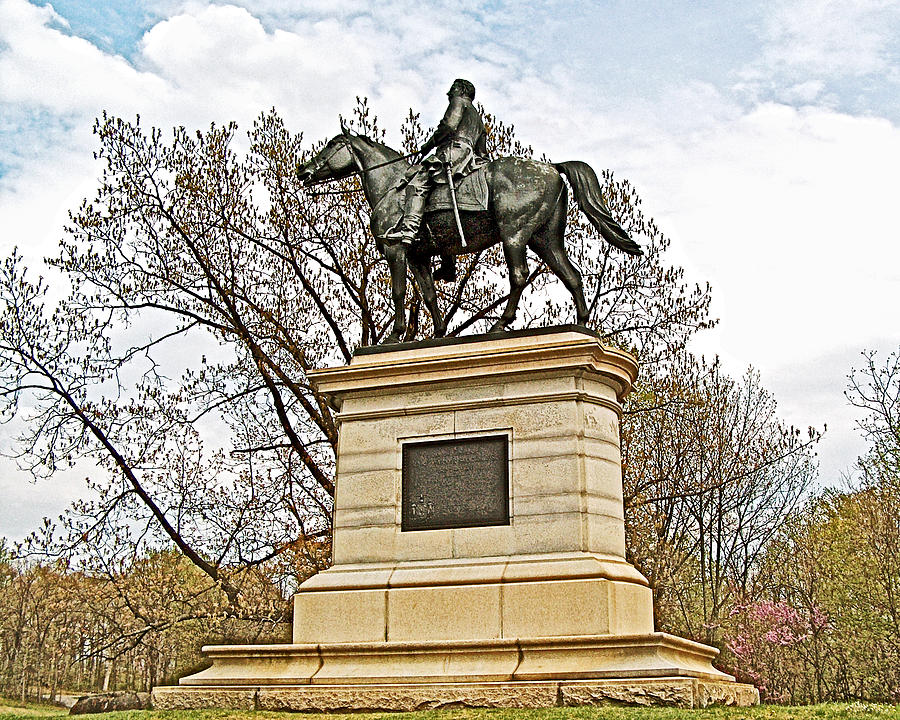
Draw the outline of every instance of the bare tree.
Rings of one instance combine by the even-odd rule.
[[[866,411],[866,416],[857,423],[863,436],[869,443],[868,453],[860,460],[860,467],[869,479],[879,478],[882,483],[892,484],[900,482],[900,351],[892,353],[880,365],[876,351],[863,352],[864,365],[850,373],[846,396],[853,406]]]
[[[687,355],[666,376],[641,388],[628,408],[623,433],[626,518],[630,549],[638,566],[647,574],[655,591],[659,623],[710,643],[717,640],[719,624],[735,596],[745,593],[756,579],[760,558],[770,540],[802,502],[816,470],[812,449],[820,434],[811,428],[804,435],[778,421],[773,397],[760,386],[758,374],[750,369],[739,383],[725,375],[717,359],[710,364]]]

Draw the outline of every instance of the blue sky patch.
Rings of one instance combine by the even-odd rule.
[[[0,188],[4,185],[27,164],[28,160],[44,152],[47,146],[57,142],[64,142],[66,133],[72,129],[79,118],[62,116],[45,110],[28,109],[7,103],[0,103]]]
[[[144,33],[165,15],[155,12],[142,0],[103,0],[103,2],[92,2],[88,0],[54,0],[50,3],[28,0],[33,4],[40,7],[51,5],[56,13],[65,19],[70,27],[59,27],[62,31],[85,39],[106,52],[120,55],[131,59],[137,50],[140,40]]]

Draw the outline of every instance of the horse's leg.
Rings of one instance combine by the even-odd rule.
[[[506,306],[500,317],[491,328],[489,332],[497,332],[506,330],[514,321],[520,299],[527,282],[528,270],[526,258],[526,243],[533,230],[529,227],[522,229],[511,238],[504,238],[504,253],[509,274],[510,292]]]
[[[400,242],[385,244],[384,253],[390,267],[392,296],[395,313],[392,331],[384,340],[383,344],[396,343],[401,341],[407,329],[407,321],[405,307],[405,303],[407,276],[407,246]]]
[[[566,218],[567,197],[564,189],[548,222],[535,234],[530,246],[564,284],[571,294],[574,301],[576,312],[576,324],[584,326],[588,321],[588,308],[585,300],[581,273],[572,263],[565,249],[564,237]]]
[[[495,189],[495,219],[503,247],[509,274],[510,292],[506,307],[489,332],[505,330],[514,321],[520,299],[527,282],[528,272],[526,257],[526,247],[531,244],[536,231],[545,226],[555,211],[554,201],[558,199],[563,184],[557,172],[553,170],[551,179],[556,181],[556,186],[547,183],[546,178],[539,175],[531,177],[516,165],[507,178],[490,176],[490,181]],[[519,190],[523,185],[527,190]]]
[[[435,337],[443,337],[446,333],[446,324],[442,316],[438,302],[430,266],[431,258],[412,253],[409,257],[409,266],[412,271],[415,280],[421,292],[425,303],[432,317]]]

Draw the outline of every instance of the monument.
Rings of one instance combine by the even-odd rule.
[[[713,703],[748,704],[758,702],[757,691],[712,667],[716,649],[653,630],[652,593],[644,577],[626,561],[619,440],[620,405],[636,377],[637,365],[629,354],[604,346],[596,335],[578,325],[360,349],[349,365],[312,372],[311,380],[340,412],[332,567],[305,581],[294,598],[293,643],[284,645],[205,647],[211,668],[182,679],[179,687],[154,689],[156,708],[223,706],[272,710],[401,710],[457,705],[524,707],[585,704],[608,701],[697,707]]]
[[[577,324],[586,325],[590,312],[583,293],[582,276],[568,256],[564,236],[568,210],[568,192],[563,176],[569,179],[577,205],[605,241],[629,255],[642,255],[642,249],[611,215],[605,203],[596,173],[586,162],[574,161],[551,163],[516,157],[501,157],[489,160],[484,156],[485,128],[472,102],[475,90],[468,81],[456,80],[448,93],[451,102],[437,129],[415,155],[424,155],[435,149],[434,155],[410,166],[405,162],[409,157],[367,137],[353,134],[345,127],[314,156],[298,166],[298,177],[307,187],[358,174],[366,200],[371,207],[370,226],[377,245],[390,267],[394,322],[386,343],[403,341],[408,328],[405,306],[407,270],[411,270],[433,322],[435,337],[444,336],[447,326],[439,308],[433,281],[454,277],[452,259],[457,255],[479,253],[496,244],[502,245],[511,287],[504,309],[489,331],[498,332],[510,328],[528,279],[527,250],[534,252],[567,289],[574,300]],[[431,260],[440,254],[443,265],[433,274]],[[426,203],[421,194],[437,184]]]
[[[487,159],[484,126],[473,103],[474,85],[459,79],[450,87],[448,112],[419,154],[438,149],[435,156],[408,167],[403,154],[345,129],[297,170],[306,185],[360,174],[375,238],[390,267],[395,318],[385,346],[357,349],[349,365],[308,372],[309,383],[337,410],[339,424],[332,566],[303,583],[294,598],[293,637],[289,645],[204,647],[212,667],[152,692],[156,708],[231,707],[268,710],[407,710],[451,705],[530,707],[610,702],[698,707],[716,703],[757,704],[757,690],[712,667],[716,649],[654,630],[652,593],[645,578],[626,560],[619,431],[623,400],[637,377],[637,361],[627,353],[603,345],[599,336],[583,326],[589,317],[580,274],[566,255],[564,236],[567,208],[566,175],[579,207],[606,241],[634,256],[642,251],[606,209],[595,172],[581,161],[552,164],[514,158]],[[433,282],[454,277],[453,257],[502,243],[511,281],[507,304],[489,334],[447,340]],[[509,332],[527,276],[526,247],[536,253],[572,293],[578,325]],[[409,267],[432,316],[436,339],[402,343],[408,329],[404,301]],[[441,255],[441,269],[432,275],[431,260]]]

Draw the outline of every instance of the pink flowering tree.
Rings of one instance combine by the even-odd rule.
[[[772,702],[791,702],[821,697],[821,690],[809,686],[815,682],[815,668],[822,652],[822,641],[830,626],[827,616],[817,607],[799,608],[780,600],[755,600],[747,599],[738,603],[732,609],[724,638],[726,651],[724,659],[738,679],[756,684],[763,698]]]

